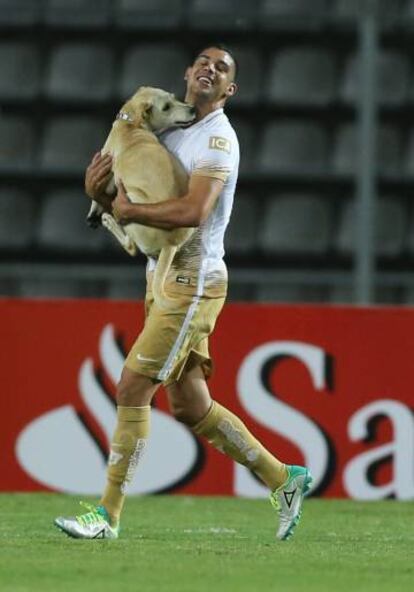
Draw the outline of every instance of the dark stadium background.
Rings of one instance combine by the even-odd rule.
[[[248,301],[413,303],[414,285],[411,271],[414,258],[414,122],[413,118],[414,84],[413,54],[414,1],[327,0],[0,0],[0,294],[4,296],[142,298],[144,259],[131,260],[103,230],[92,231],[84,223],[89,204],[83,193],[83,171],[95,151],[101,147],[121,102],[140,85],[156,85],[183,95],[184,85],[180,78],[195,49],[219,39],[235,49],[240,63],[239,93],[228,105],[227,111],[240,137],[242,162],[234,212],[226,243],[230,280],[230,299]]]

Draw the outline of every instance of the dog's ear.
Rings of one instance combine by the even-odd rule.
[[[148,102],[146,102],[143,104],[142,113],[142,119],[147,122],[151,115],[153,106],[152,107],[152,103]]]

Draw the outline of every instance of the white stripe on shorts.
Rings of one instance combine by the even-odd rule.
[[[177,338],[164,365],[158,374],[157,377],[158,380],[163,381],[167,379],[172,367],[175,358],[182,345],[188,329],[188,327],[193,317],[199,303],[200,299],[198,296],[194,296],[191,304],[187,312],[183,323]]]

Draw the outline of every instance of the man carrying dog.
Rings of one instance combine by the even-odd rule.
[[[231,213],[238,172],[239,152],[237,137],[223,110],[226,101],[236,93],[237,64],[232,52],[220,45],[203,48],[185,74],[187,88],[185,100],[194,106],[197,114],[195,123],[184,129],[166,130],[159,139],[183,164],[189,175],[188,193],[184,196],[153,204],[134,204],[129,201],[121,183],[112,204],[103,193],[111,175],[111,157],[96,155],[86,172],[85,185],[87,195],[111,211],[120,224],[136,223],[166,230],[182,227],[195,227],[196,231],[175,257],[165,284],[167,294],[178,301],[175,310],[163,310],[154,303],[151,286],[155,261],[149,258],[147,271],[146,318],[143,330],[128,355],[117,390],[118,415],[108,463],[107,484],[99,504],[82,516],[55,519],[55,524],[66,533],[77,538],[118,538],[120,518],[127,486],[131,480],[149,437],[151,401],[161,382],[165,386],[171,411],[176,419],[186,424],[196,435],[205,437],[213,446],[253,471],[270,489],[270,499],[279,512],[278,540],[290,538],[300,517],[303,496],[310,489],[311,477],[307,468],[286,465],[273,456],[250,432],[238,417],[212,399],[207,384],[212,367],[208,349],[208,340],[225,300],[227,288],[227,273],[223,258],[223,238]]]

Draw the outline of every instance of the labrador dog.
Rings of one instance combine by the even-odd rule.
[[[119,180],[123,183],[129,199],[134,203],[151,203],[163,201],[173,197],[182,197],[188,191],[188,175],[181,164],[159,141],[154,132],[174,127],[181,127],[191,124],[195,118],[195,110],[193,106],[177,101],[173,95],[160,89],[142,86],[123,106],[117,116],[102,150],[102,154],[110,153],[113,158],[112,172],[113,176],[106,189],[107,194],[112,195]],[[99,216],[103,226],[109,230],[131,256],[135,256],[139,250],[146,255],[157,259],[153,280],[154,301],[162,308],[171,308],[174,304],[173,299],[166,297],[164,283],[175,254],[194,232],[193,228],[179,228],[172,230],[163,230],[132,223],[122,226],[97,203],[93,202],[87,218],[92,226]]]

